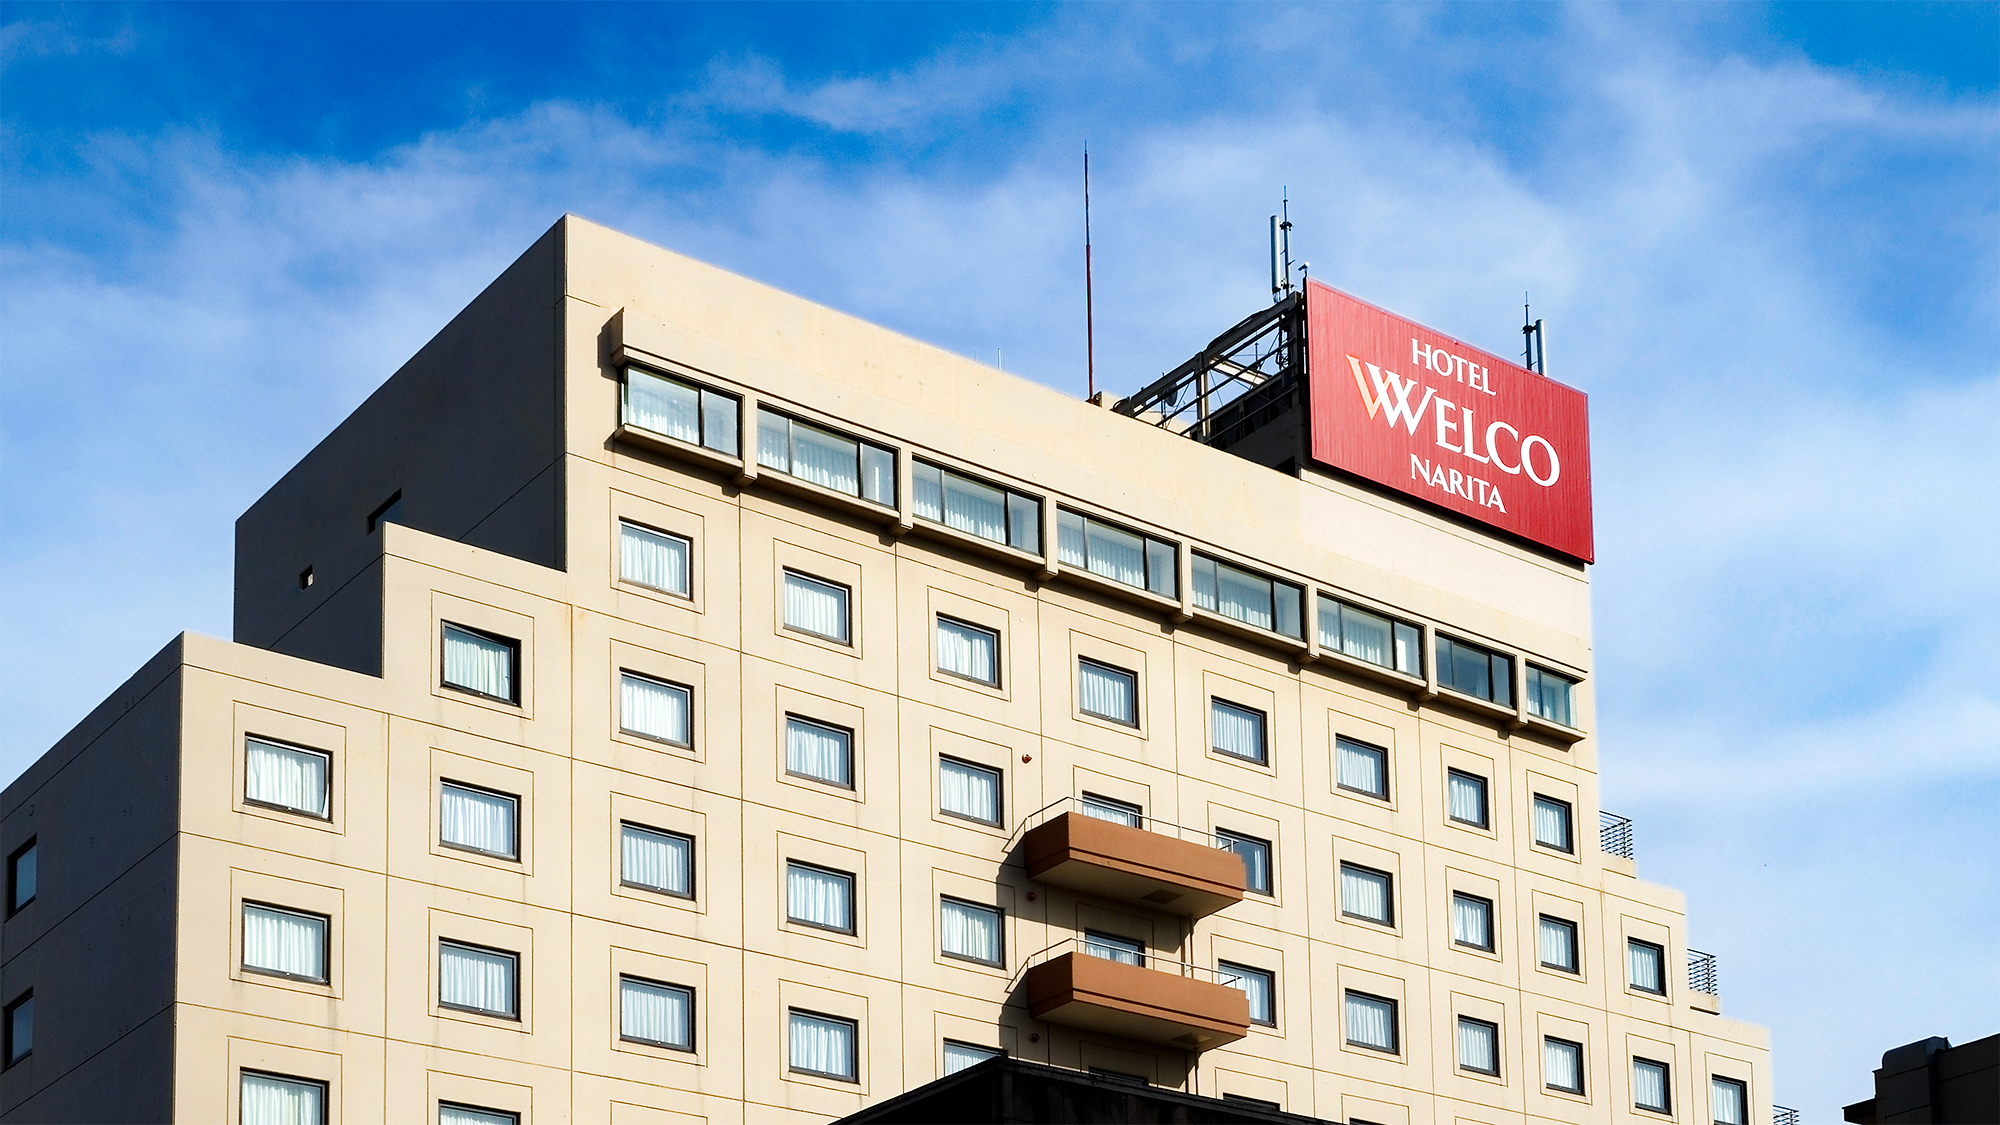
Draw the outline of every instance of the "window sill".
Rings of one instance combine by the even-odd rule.
[[[1547,736],[1566,745],[1572,745],[1588,736],[1583,730],[1563,725],[1527,712],[1520,717],[1521,726],[1533,732]]]
[[[1301,657],[1309,653],[1310,647],[1305,640],[1262,628],[1210,610],[1197,607],[1193,610],[1192,621],[1229,633],[1279,648]]]
[[[1312,662],[1326,669],[1351,672],[1403,690],[1414,698],[1429,692],[1428,682],[1421,677],[1389,668],[1356,658],[1338,650],[1319,648]]]
[[[1100,575],[1094,572],[1067,564],[1056,563],[1056,580],[1071,580],[1076,584],[1154,609],[1172,618],[1179,618],[1182,604],[1177,600]]]
[[[1504,705],[1459,691],[1446,685],[1438,684],[1436,699],[1489,718],[1498,719],[1510,726],[1518,727],[1520,715],[1512,706]]]
[[[1047,562],[1042,555],[1030,553],[1015,547],[968,533],[921,517],[914,517],[911,526],[911,531],[942,542],[950,543],[981,554],[1040,572],[1046,567]]]
[[[612,432],[614,441],[670,455],[690,462],[725,471],[733,475],[742,472],[744,465],[742,458],[726,454],[640,427],[622,423]]]
[[[816,484],[766,466],[759,466],[756,484],[765,485],[837,508],[886,526],[895,524],[899,518],[898,508],[888,507]]]

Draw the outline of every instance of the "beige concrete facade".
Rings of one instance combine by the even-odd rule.
[[[1196,1094],[1249,1096],[1324,1119],[1390,1122],[1711,1121],[1712,1075],[1745,1083],[1751,1122],[1770,1121],[1768,1038],[1685,987],[1685,901],[1600,850],[1587,570],[1322,474],[1284,475],[582,221],[567,217],[238,522],[237,642],[182,636],[5,791],[0,853],[36,844],[39,891],[0,927],[0,1004],[33,991],[34,1051],[0,1074],[0,1120],[240,1120],[244,1070],[324,1082],[329,1121],[437,1120],[440,1101],[506,1111],[524,1123],[830,1120],[940,1077],[946,1039],[1064,1066],[1115,1070]],[[1195,551],[1304,587],[1309,617],[1323,594],[1512,655],[1517,689],[1528,663],[1576,678],[1574,729],[1440,687],[1320,647],[1197,609],[1186,577]],[[1191,840],[1227,830],[1271,842],[1274,885],[1198,918],[1029,878],[1019,848],[1038,811],[1086,792],[1142,806],[1149,830]],[[1143,940],[1155,972],[1196,979],[1225,961],[1274,974],[1274,1021],[1204,1051],[1031,1018],[1024,976],[1089,930]],[[754,449],[758,404],[896,452],[898,505],[878,506],[724,454],[621,426],[620,385],[630,363],[738,398],[743,449]],[[919,518],[910,499],[918,459],[1041,500],[1041,551],[1022,552]],[[1098,517],[1174,545],[1179,589],[1161,598],[1060,562],[1056,508]],[[254,735],[331,755],[330,815],[306,817],[245,801],[245,739]],[[329,919],[324,984],[244,969],[243,903],[288,907]],[[440,1006],[438,941],[462,941],[518,956],[517,1019]],[[517,858],[471,853],[440,842],[439,786],[447,780],[517,797]],[[519,702],[474,697],[439,682],[445,622],[516,642]],[[620,883],[620,825],[629,821],[693,838],[693,896],[672,897]],[[620,1039],[621,975],[693,990],[692,1051]],[[683,536],[691,546],[689,597],[635,585],[620,574],[620,520]],[[621,730],[621,671],[687,687],[693,708],[684,747]],[[792,860],[854,876],[851,934],[788,921],[785,868]],[[855,1080],[801,1074],[788,1065],[789,1010],[854,1021]],[[852,731],[851,787],[789,774],[783,729],[788,714]],[[852,615],[846,644],[787,628],[781,606],[787,570],[846,587]],[[1002,965],[941,954],[941,896],[1002,910]],[[1002,819],[993,826],[940,812],[939,755],[1000,772]],[[939,672],[933,638],[940,615],[997,632],[997,685]],[[1107,722],[1080,708],[1079,659],[1136,674],[1136,723]],[[1263,764],[1213,750],[1208,707],[1219,697],[1267,716]],[[1342,1010],[1349,991],[1397,1001],[1395,1050],[1350,1045]],[[1334,747],[1343,736],[1387,750],[1386,799],[1340,787]],[[1392,876],[1387,924],[1342,914],[1341,863]],[[1453,822],[1444,807],[1447,769],[1488,779],[1487,826]],[[1453,892],[1493,903],[1492,951],[1453,943]],[[1459,1067],[1459,1016],[1499,1028],[1497,1076]],[[1535,938],[1542,915],[1577,925],[1577,972],[1542,967]],[[1535,794],[1569,803],[1572,849],[1537,846],[1528,829]],[[1545,1037],[1582,1045],[1582,1094],[1544,1084]],[[1627,985],[1628,939],[1666,950],[1663,995]],[[1633,1058],[1668,1064],[1669,1111],[1634,1108]],[[369,513],[399,493],[394,519],[369,528]]]

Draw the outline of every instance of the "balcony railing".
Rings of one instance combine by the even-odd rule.
[[[1245,1038],[1249,1025],[1248,997],[1243,990],[1221,982],[1219,973],[1155,954],[1131,953],[1115,959],[1088,952],[1086,943],[1072,937],[1026,958],[1021,974],[1031,1018],[1199,1052]]]
[[[1023,824],[1042,821],[1023,833],[1021,851],[1029,878],[1134,905],[1194,917],[1206,916],[1242,900],[1246,887],[1246,870],[1242,857],[1218,844],[1214,834],[1148,818],[1139,818],[1139,827],[1085,813],[1080,799],[1065,798],[1027,817]]]
[[[1600,848],[1604,853],[1618,856],[1630,860],[1634,859],[1632,819],[1600,810]]]
[[[1710,996],[1719,997],[1719,975],[1716,955],[1690,949],[1687,951],[1689,987],[1692,991]]]

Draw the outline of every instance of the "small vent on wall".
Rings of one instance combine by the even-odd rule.
[[[313,568],[309,566],[298,574],[298,589],[303,590],[308,589],[313,585],[314,579],[314,573]]]

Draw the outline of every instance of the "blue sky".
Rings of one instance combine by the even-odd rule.
[[[1080,394],[1083,380],[1078,149],[1092,146],[1099,381],[1115,392],[1137,388],[1264,301],[1263,218],[1289,188],[1298,250],[1332,284],[1505,354],[1517,346],[1521,292],[1550,323],[1550,373],[1592,394],[1599,534],[1596,636],[1605,805],[1637,819],[1642,875],[1688,891],[1693,945],[1721,954],[1727,1011],[1773,1028],[1779,1100],[1824,1121],[1864,1095],[1881,1050],[1931,1033],[1966,1040],[2000,1031],[2000,878],[1990,841],[2000,832],[2000,500],[2000,4],[1116,6],[6,5],[0,9],[0,778],[11,778],[179,630],[228,636],[233,519],[561,213],[569,210],[936,343]]]

